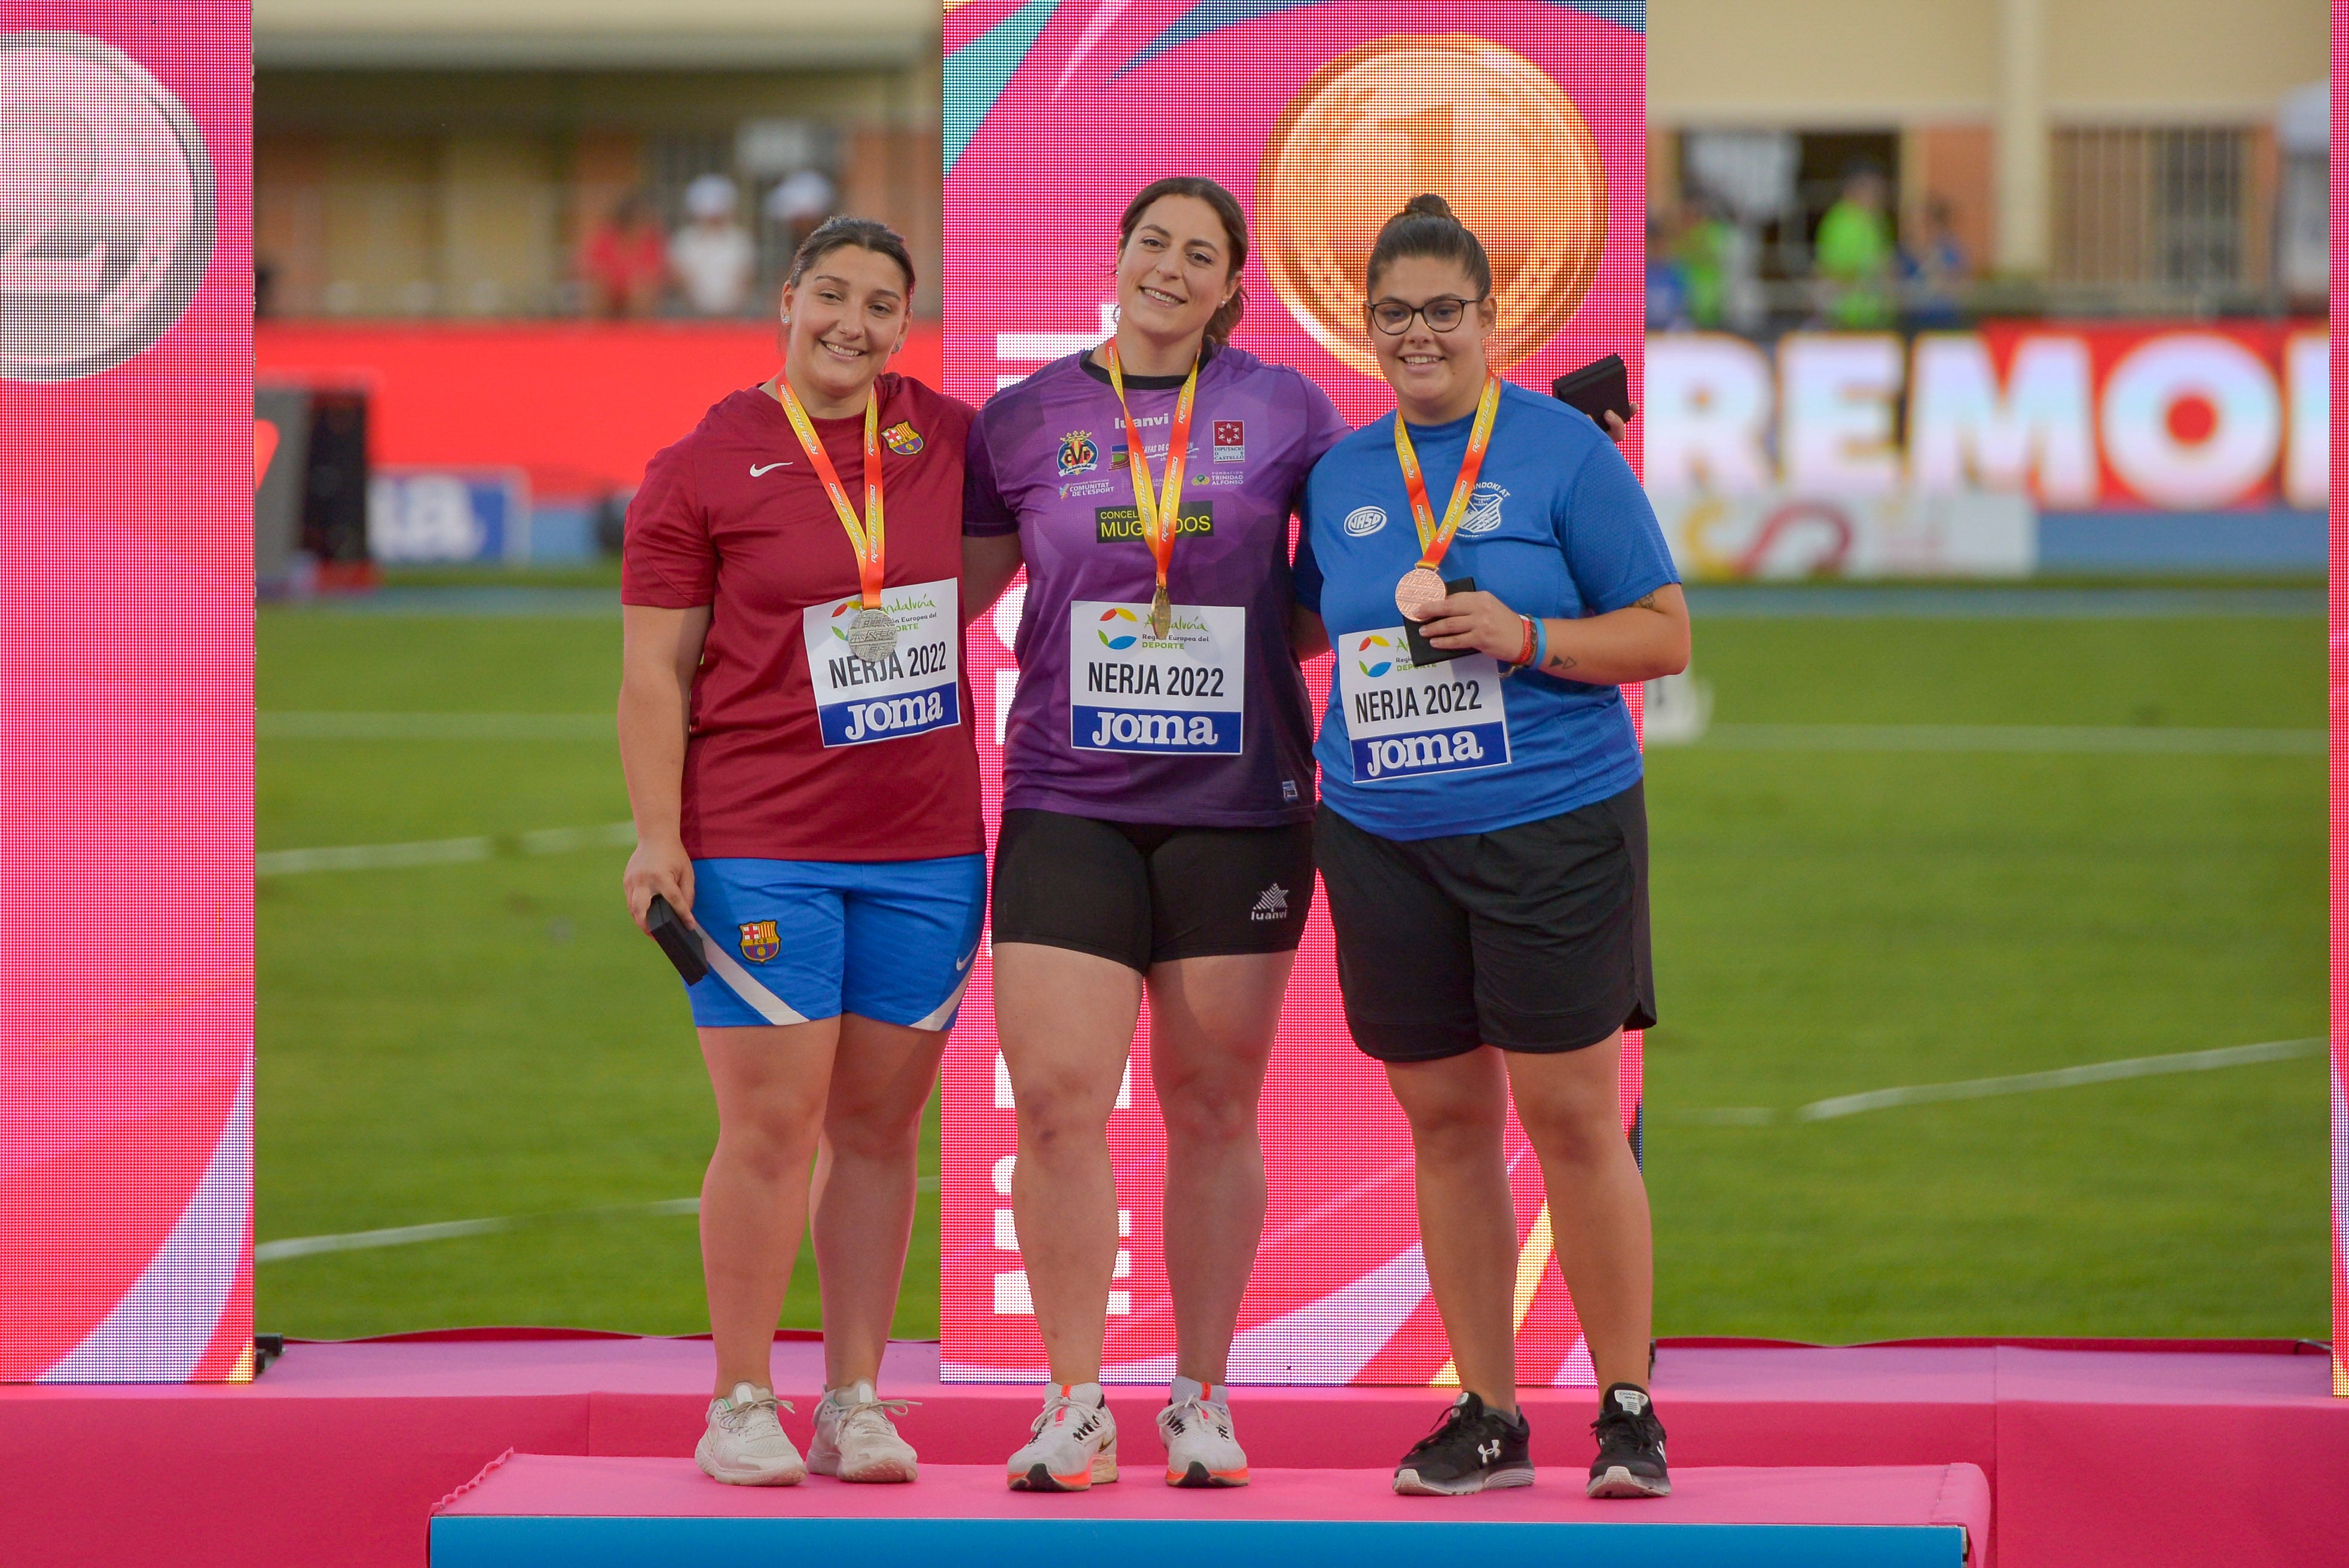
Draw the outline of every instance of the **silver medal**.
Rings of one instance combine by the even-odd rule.
[[[847,631],[846,639],[853,655],[868,663],[878,664],[887,659],[894,650],[898,630],[890,616],[880,609],[868,608],[858,611]]]

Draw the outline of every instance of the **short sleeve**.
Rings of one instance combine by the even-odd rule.
[[[1018,532],[1019,521],[1001,492],[986,433],[986,419],[983,412],[970,423],[967,440],[963,507],[963,531],[967,536],[997,537]]]
[[[1311,478],[1309,472],[1306,482],[1299,488],[1299,507],[1300,520],[1292,567],[1292,593],[1296,603],[1318,615],[1320,612],[1324,578],[1311,544]]]
[[[1681,581],[1652,507],[1619,450],[1602,438],[1586,459],[1568,496],[1568,505],[1554,521],[1570,574],[1588,614],[1602,614],[1627,607],[1661,586]]]
[[[628,505],[624,530],[621,600],[625,603],[678,609],[708,605],[714,602],[718,561],[694,480],[691,438],[662,449],[648,462],[644,480]]]

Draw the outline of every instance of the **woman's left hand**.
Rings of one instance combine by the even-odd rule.
[[[1514,662],[1524,649],[1526,639],[1525,619],[1489,592],[1478,591],[1448,594],[1436,614],[1421,624],[1422,634],[1434,646],[1445,649],[1465,649],[1488,654],[1506,663]]]

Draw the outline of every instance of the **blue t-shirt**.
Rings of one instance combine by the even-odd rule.
[[[1495,681],[1490,662],[1476,655],[1414,675],[1404,647],[1393,591],[1420,550],[1394,448],[1392,412],[1330,448],[1309,476],[1294,573],[1296,600],[1322,617],[1336,652],[1328,708],[1316,747],[1322,800],[1350,822],[1381,837],[1405,841],[1487,831],[1548,818],[1615,795],[1640,779],[1641,762],[1621,690],[1524,671]],[[1653,511],[1622,455],[1587,417],[1557,400],[1506,384],[1470,511],[1438,569],[1448,581],[1466,577],[1525,615],[1575,619],[1622,609],[1679,577]],[[1411,433],[1439,520],[1464,455],[1474,416]]]

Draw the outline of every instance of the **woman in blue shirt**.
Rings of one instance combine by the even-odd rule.
[[[1500,381],[1485,356],[1495,314],[1486,253],[1439,197],[1419,196],[1381,231],[1368,264],[1365,328],[1399,407],[1329,450],[1310,476],[1295,573],[1300,653],[1335,645],[1333,684],[1317,748],[1322,784],[1315,848],[1332,919],[1350,1028],[1361,1048],[1381,1062],[1412,1129],[1425,1261],[1464,1392],[1395,1471],[1397,1491],[1457,1493],[1531,1483],[1527,1427],[1516,1401],[1513,1310],[1517,1241],[1502,1140],[1511,1099],[1542,1166],[1557,1252],[1602,1388],[1591,1496],[1656,1496],[1669,1491],[1661,1428],[1645,1390],[1652,1297],[1651,1239],[1644,1185],[1620,1125],[1618,1076],[1623,1028],[1653,1024],[1640,758],[1619,685],[1680,672],[1690,657],[1688,613],[1669,552],[1644,494],[1609,438],[1577,410]],[[1407,614],[1442,655],[1413,664],[1402,623]]]

